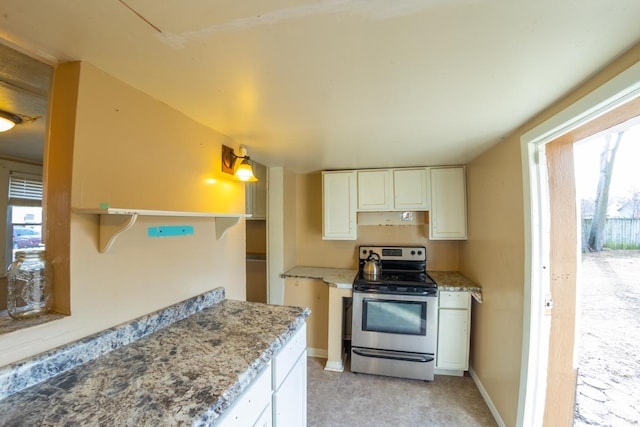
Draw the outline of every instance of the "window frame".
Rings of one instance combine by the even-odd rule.
[[[19,171],[11,170],[9,174],[7,202],[6,231],[5,248],[5,267],[8,268],[15,258],[14,237],[14,227],[19,226],[29,227],[31,226],[40,228],[41,243],[39,247],[44,248],[43,234],[43,215],[42,211],[43,181],[42,175],[27,173]],[[13,209],[16,207],[29,207],[40,208],[41,212],[39,222],[13,222]]]

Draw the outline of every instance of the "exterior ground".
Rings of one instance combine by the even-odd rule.
[[[640,251],[605,251],[598,253],[583,253],[581,276],[579,280],[578,321],[578,379],[574,425],[578,427],[595,426],[640,426]]]

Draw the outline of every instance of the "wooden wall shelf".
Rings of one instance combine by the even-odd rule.
[[[119,235],[132,227],[139,216],[159,216],[182,217],[198,217],[213,218],[215,222],[216,234],[216,239],[222,239],[229,228],[237,224],[241,218],[246,218],[251,216],[246,214],[229,214],[202,212],[165,211],[115,208],[100,208],[96,209],[84,208],[74,208],[72,212],[83,214],[95,214],[100,216],[99,243],[99,249],[100,253],[106,253]]]

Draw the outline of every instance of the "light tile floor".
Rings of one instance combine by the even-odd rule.
[[[326,427],[391,426],[395,427],[442,426],[450,427],[459,426],[497,426],[494,419],[473,381],[470,377],[454,377],[437,375],[433,382],[351,373],[347,369],[342,373],[332,372],[323,370],[326,359],[308,357],[308,427]]]

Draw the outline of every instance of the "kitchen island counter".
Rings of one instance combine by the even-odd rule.
[[[272,359],[298,329],[302,328],[309,313],[308,309],[270,305],[222,299],[130,343],[49,378],[37,384],[9,395],[0,401],[0,425],[212,425],[234,402],[259,374],[266,369]],[[7,394],[7,381],[20,382],[26,362],[21,362],[4,369],[5,377],[0,379],[3,391]],[[133,329],[128,324],[110,330],[109,341],[116,335],[125,335]],[[134,323],[134,332],[149,327],[149,323]],[[49,368],[53,360],[60,362],[60,355],[52,354],[49,361],[43,364]],[[153,318],[162,321],[168,316],[159,311]],[[73,351],[74,345],[66,345],[62,352]],[[77,342],[77,347],[86,346],[88,339]]]

